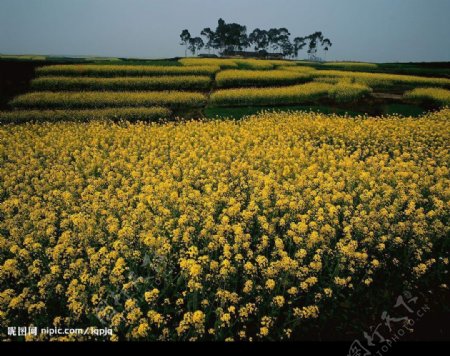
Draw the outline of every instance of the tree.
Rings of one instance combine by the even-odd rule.
[[[329,49],[332,45],[331,41],[327,38],[326,38],[321,41],[321,45],[323,48],[325,52],[325,60],[326,58],[326,54]]]
[[[218,50],[222,55],[228,51],[233,51],[242,50],[250,46],[256,51],[263,52],[267,54],[268,50],[280,52],[284,57],[298,57],[300,51],[306,46],[308,46],[307,51],[310,60],[319,60],[317,53],[319,48],[323,49],[325,56],[332,44],[330,39],[324,37],[322,31],[317,31],[305,37],[295,37],[292,42],[290,39],[291,34],[287,28],[272,28],[267,30],[256,28],[247,36],[247,27],[236,23],[227,23],[221,18],[219,18],[215,31],[208,27],[204,28],[199,35],[204,36],[205,42],[199,37],[192,38],[188,30],[183,30],[180,36],[181,40],[180,44],[186,46],[185,55],[188,49],[194,54],[204,47],[210,52],[211,49]]]
[[[296,57],[298,57],[298,55],[299,51],[303,49],[306,45],[307,44],[306,40],[308,40],[304,37],[295,37],[293,41],[293,51],[294,51],[293,55]]]
[[[216,35],[214,31],[213,31],[208,27],[202,30],[200,34],[206,38],[206,42],[205,47],[208,51],[210,54],[210,49],[215,47],[214,46],[215,37]]]
[[[185,47],[185,57],[187,56],[187,52],[189,44],[190,44],[191,36],[188,30],[186,29],[184,29],[181,33],[180,35],[181,41],[180,45],[184,45]]]
[[[241,50],[244,48],[248,47],[249,43],[246,31],[246,27],[236,23],[231,23],[227,24],[221,17],[218,21],[218,25],[216,29],[213,43],[213,47],[222,51],[227,50]]]
[[[278,35],[278,29],[274,28],[272,28],[268,30],[268,39],[269,45],[274,51],[278,49],[278,39],[277,41]]]
[[[307,52],[310,60],[316,60],[318,59],[316,55],[317,53],[317,48],[319,43],[322,43],[323,39],[323,35],[322,32],[318,31],[306,37],[309,41],[308,50]]]
[[[290,34],[288,30],[285,28],[273,28],[268,30],[268,39],[271,46],[274,51],[278,50],[282,50],[283,44],[289,42],[289,38]]]
[[[261,50],[266,50],[269,44],[269,40],[268,33],[266,30],[262,30],[258,28],[257,28],[252,31],[248,37],[249,43],[249,45],[253,44],[256,51]]]
[[[196,52],[200,50],[204,47],[204,43],[202,39],[199,37],[189,38],[189,43],[188,47],[194,56]]]
[[[289,38],[286,38],[281,41],[279,45],[283,54],[283,56],[288,57],[292,57],[294,54],[294,45],[290,42]]]
[[[237,24],[233,24],[236,31],[237,36],[236,37],[237,41],[236,41],[235,45],[237,49],[242,50],[250,46],[249,41],[247,34],[247,30],[246,26],[244,26]]]
[[[223,50],[225,46],[226,35],[226,31],[227,31],[225,22],[221,17],[218,21],[218,24],[216,28],[214,40],[213,44],[213,48],[214,48],[218,50]]]
[[[236,23],[232,23],[234,24],[230,24],[231,40],[231,46],[232,46],[234,50],[242,50],[248,47],[249,46],[249,42],[247,34],[247,27]]]

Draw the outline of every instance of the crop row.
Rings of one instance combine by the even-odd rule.
[[[406,99],[410,99],[415,101],[424,102],[433,102],[443,106],[450,105],[450,90],[439,88],[416,88],[412,90],[405,93],[404,96]]]
[[[162,107],[132,107],[130,108],[118,108],[104,109],[82,110],[20,110],[5,112],[0,112],[0,122],[5,123],[41,122],[45,121],[49,122],[68,121],[87,121],[95,119],[121,120],[134,121],[155,121],[161,119],[170,117],[172,113],[169,109]]]
[[[427,85],[450,87],[450,79],[444,78],[439,78],[425,77],[406,75],[392,74],[376,73],[358,72],[331,70],[309,70],[308,73],[315,78],[330,78],[330,80],[336,79],[339,80],[346,79],[356,83],[364,84],[373,87],[386,87],[394,85],[404,85],[408,86]],[[287,66],[289,67],[282,67],[283,70],[294,71],[303,71],[302,66],[294,67]]]
[[[206,98],[204,94],[193,92],[161,91],[157,92],[94,92],[88,91],[86,92],[35,92],[22,95],[15,98],[10,103],[13,107],[20,108],[92,108],[125,107],[154,106],[165,106],[173,108],[194,107],[199,107],[205,104]]]
[[[322,64],[322,66],[327,67],[338,68],[344,70],[370,70],[377,69],[378,65],[374,63],[360,62],[327,62]]]
[[[216,58],[183,58],[178,61],[184,66],[189,66],[187,67],[196,66],[218,66],[222,69],[236,69],[238,68],[238,64],[232,59]]]
[[[306,73],[299,73],[290,71],[280,70],[261,71],[255,70],[226,70],[219,72],[216,76],[216,82],[218,87],[230,87],[253,86],[287,85],[299,83],[307,81],[312,77]]]
[[[83,64],[81,65],[57,65],[45,66],[37,68],[36,71],[37,76],[73,76],[77,77],[81,76],[96,77],[116,77],[139,76],[160,76],[169,75],[173,76],[184,75],[201,75],[212,76],[221,69],[217,66],[155,66],[133,65],[95,65]]]
[[[210,87],[211,79],[209,76],[196,76],[190,75],[188,76],[169,76],[147,77],[128,77],[104,78],[82,77],[40,77],[32,81],[31,88],[37,91],[66,91],[89,90],[119,91],[138,90],[142,91],[149,90],[206,90]]]
[[[329,97],[341,102],[356,100],[371,92],[370,88],[361,84],[339,83],[335,85],[324,83],[313,82],[304,84],[284,87],[266,88],[246,88],[219,90],[211,95],[210,101],[213,106],[235,106],[258,105],[277,105],[298,104],[306,102],[311,102],[324,97]]]
[[[201,65],[218,66],[222,69],[239,69],[237,68],[256,70],[268,70],[273,69],[278,66],[295,66],[296,62],[284,60],[272,60],[250,59],[241,59],[207,58],[183,58],[178,61],[185,66],[197,66]]]

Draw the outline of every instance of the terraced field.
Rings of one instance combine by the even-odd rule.
[[[233,108],[249,108],[255,112],[266,108],[283,110],[297,106],[303,109],[318,109],[325,112],[387,113],[378,108],[384,105],[410,112],[421,112],[448,104],[450,77],[431,77],[370,72],[378,67],[372,63],[330,62],[319,66],[313,63],[277,60],[198,58],[183,58],[177,62],[148,64],[74,64],[50,65],[38,67],[30,86],[30,91],[11,100],[9,112],[0,113],[0,122],[22,122],[26,120],[52,120],[51,113],[56,117],[69,119],[69,115],[63,114],[63,110],[69,110],[76,121],[97,118],[121,119],[129,115],[130,119],[136,119],[135,113],[140,113],[142,120],[168,119],[178,117],[189,118],[206,116],[211,117],[227,115],[241,116],[237,109],[233,115]],[[117,110],[117,115],[111,114],[113,108]]]
[[[324,108],[333,112],[348,111],[358,113],[368,112],[375,113],[380,101],[389,99],[391,107],[402,108],[409,106],[419,112],[440,107],[448,104],[450,79],[446,77],[430,77],[372,72],[378,65],[369,63],[325,63],[318,68],[318,64],[283,60],[184,58],[174,65],[163,65],[83,64],[50,65],[38,67],[30,86],[31,91],[15,98],[10,103],[11,111],[0,113],[0,122],[48,121],[53,113],[58,119],[69,118],[62,110],[70,110],[70,115],[76,120],[86,120],[90,117],[95,118],[121,119],[129,115],[130,119],[137,119],[135,114],[140,113],[142,121],[173,118],[180,116],[186,118],[207,116],[212,117],[225,113],[233,113],[228,109],[244,107],[260,108],[281,109],[297,105],[303,108]],[[117,109],[117,115],[113,114],[112,109]]]

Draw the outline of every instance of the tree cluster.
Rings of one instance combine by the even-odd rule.
[[[291,34],[287,28],[273,28],[266,30],[257,28],[247,35],[247,27],[236,23],[226,23],[223,19],[219,19],[215,31],[208,27],[203,29],[200,34],[203,37],[192,37],[188,30],[184,29],[180,36],[181,40],[180,44],[185,46],[185,56],[188,50],[194,55],[203,48],[209,51],[216,50],[220,53],[225,53],[231,51],[241,51],[248,48],[254,49],[255,51],[268,53],[270,51],[280,53],[285,57],[290,57],[294,58],[298,57],[300,51],[306,47],[309,58],[313,60],[318,58],[318,50],[322,48],[325,54],[332,45],[330,39],[325,37],[321,31],[315,32],[307,36],[301,37],[295,37],[291,40]]]

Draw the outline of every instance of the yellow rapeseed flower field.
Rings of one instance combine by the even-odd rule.
[[[450,87],[450,79],[444,78],[437,78],[416,76],[408,75],[394,74],[378,73],[358,72],[331,70],[317,70],[311,72],[311,75],[318,78],[329,77],[333,78],[350,79],[355,82],[371,86],[381,86],[379,87],[390,86],[396,84],[414,86],[420,85],[441,86]],[[287,67],[288,71],[291,67]]]
[[[288,70],[290,71],[303,73],[306,72],[315,71],[316,69],[312,67],[303,65],[291,66],[287,66],[283,65],[278,68],[281,70]]]
[[[0,123],[11,123],[34,122],[49,121],[53,122],[62,121],[87,121],[97,119],[106,119],[118,121],[120,120],[137,121],[155,121],[162,119],[169,118],[172,114],[171,110],[163,107],[127,107],[125,108],[117,108],[95,109],[91,110],[87,109],[77,110],[24,110],[6,111],[0,112]]]
[[[269,70],[271,71],[263,70],[264,71],[256,70],[226,70],[218,73],[215,79],[218,87],[228,87],[251,86],[261,86],[286,85],[299,83],[308,81],[311,77],[306,73],[299,73],[291,71],[279,70]]]
[[[99,91],[73,92],[51,92],[44,91],[40,92],[33,92],[21,95],[15,98],[10,102],[11,106],[18,108],[42,108],[46,109],[51,108],[100,108],[123,107],[155,106],[160,105],[176,108],[197,107],[204,105],[206,98],[204,94],[195,92],[179,91],[153,91],[143,92],[137,91],[129,92],[123,91],[119,92]]]
[[[312,102],[321,98],[331,98],[338,102],[352,101],[360,98],[370,93],[372,89],[362,84],[346,82],[340,82],[334,84],[315,82],[309,82],[311,83],[279,87],[222,89],[211,94],[209,103],[213,106],[236,106],[259,105],[278,105],[299,104],[307,102]],[[247,76],[251,80],[251,76]]]
[[[334,301],[384,294],[385,288],[405,288],[440,284],[447,277],[450,194],[449,161],[450,109],[417,118],[385,117],[376,118],[327,116],[315,113],[265,113],[239,121],[193,121],[163,124],[94,122],[84,123],[67,122],[0,126],[0,324],[68,327],[105,326],[113,328],[112,340],[278,340],[302,335],[312,320],[342,316],[342,305]],[[73,335],[53,339],[86,339],[91,336]],[[376,301],[391,305],[393,299]]]
[[[416,88],[412,90],[405,93],[404,96],[406,99],[410,99],[416,101],[430,101],[435,102],[443,106],[450,105],[450,90],[439,88]]]
[[[212,79],[208,76],[183,75],[177,76],[164,76],[142,77],[123,77],[103,78],[81,77],[53,77],[49,76],[36,78],[31,83],[31,88],[36,91],[66,91],[89,90],[116,91],[143,90],[205,90],[209,89]]]
[[[245,69],[262,70],[270,70],[274,68],[274,63],[273,62],[260,59],[237,59],[233,60],[238,64],[238,66]]]
[[[234,69],[241,68],[257,70],[265,70],[272,69],[279,66],[295,66],[297,62],[285,60],[266,60],[246,58],[198,58],[183,58],[178,61],[185,66],[201,66],[205,65],[210,66],[218,66],[222,69]]]
[[[220,66],[191,66],[187,67],[181,66],[155,66],[133,65],[106,65],[84,64],[65,64],[63,65],[50,65],[36,68],[36,72],[37,76],[73,76],[77,77],[81,76],[102,77],[115,77],[138,76],[189,75],[206,75],[211,76],[220,70]]]
[[[232,59],[216,58],[183,58],[178,61],[184,66],[218,66],[222,69],[227,69],[238,68],[238,64]]]
[[[304,84],[281,87],[268,88],[247,88],[225,89],[219,90],[213,93],[210,97],[210,104],[217,106],[236,106],[259,105],[277,105],[301,103],[314,100],[322,96],[326,96],[328,92],[333,86],[332,84],[314,82]]]
[[[328,96],[338,103],[341,102],[351,102],[371,93],[372,89],[367,86],[363,84],[354,83],[350,83],[345,81],[338,81],[329,91]]]

